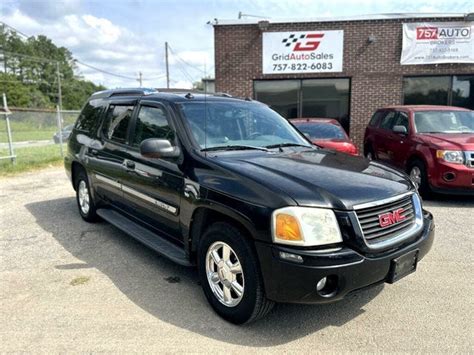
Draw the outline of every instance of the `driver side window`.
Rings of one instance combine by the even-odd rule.
[[[131,146],[138,147],[142,141],[151,138],[166,139],[174,143],[175,133],[169,123],[167,112],[162,107],[141,106],[138,113],[136,121],[134,133],[132,137]]]
[[[404,126],[406,129],[408,133],[409,131],[409,123],[408,116],[407,114],[403,112],[399,112],[398,116],[395,120],[394,125],[393,123],[392,129],[396,126]]]

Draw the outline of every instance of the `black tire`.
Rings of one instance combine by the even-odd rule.
[[[407,169],[407,173],[411,178],[412,176],[412,172],[414,169],[418,169],[420,173],[420,183],[418,189],[419,193],[425,198],[429,197],[432,195],[432,191],[429,184],[427,174],[427,170],[424,162],[420,160],[417,159],[410,162]]]
[[[96,213],[96,206],[93,200],[92,196],[90,192],[91,190],[89,185],[89,181],[86,172],[83,170],[79,170],[75,177],[76,200],[79,212],[82,218],[86,221],[91,223],[99,220],[99,216]],[[87,210],[81,207],[80,196],[81,184],[84,182],[87,193],[89,197],[88,209]]]
[[[198,268],[200,281],[205,295],[208,301],[216,313],[229,322],[236,324],[241,324],[253,322],[265,316],[273,307],[275,303],[265,298],[264,287],[256,254],[251,243],[243,233],[239,229],[228,223],[222,222],[217,222],[208,228],[201,238],[198,250]],[[210,247],[217,243],[222,242],[228,244],[239,260],[241,268],[243,272],[244,286],[243,294],[239,303],[231,307],[222,303],[212,291],[206,272],[206,259],[207,253]]]

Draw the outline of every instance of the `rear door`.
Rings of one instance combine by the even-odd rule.
[[[139,105],[131,132],[128,151],[129,155],[124,164],[124,172],[122,188],[126,200],[134,206],[134,215],[144,222],[152,229],[162,235],[164,234],[172,238],[179,238],[179,229],[180,197],[183,192],[184,178],[178,164],[179,160],[145,158],[140,153],[139,147],[141,142],[146,139],[152,138],[167,139],[174,145],[179,144],[173,120],[173,112],[164,102],[142,100]]]
[[[92,177],[96,192],[101,198],[119,207],[124,208],[123,197],[121,186],[121,181],[124,176],[123,163],[128,156],[127,147],[128,133],[130,126],[132,114],[135,106],[135,101],[126,101],[122,100],[109,103],[103,122],[98,133],[98,141],[101,143],[93,148],[89,147],[88,150],[90,168],[93,172]]]

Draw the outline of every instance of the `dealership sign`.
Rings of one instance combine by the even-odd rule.
[[[311,73],[324,72],[341,72],[343,60],[343,30],[336,31],[315,31],[293,32],[264,32],[262,45],[263,49],[262,57],[263,61],[263,74]]]
[[[474,63],[474,40],[473,36],[474,22],[449,22],[447,23],[411,23],[403,24],[403,41],[401,57],[401,65],[426,64],[449,63]]]

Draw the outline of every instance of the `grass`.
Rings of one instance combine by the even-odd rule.
[[[42,140],[52,140],[54,135],[57,130],[49,128],[51,129],[37,130],[25,130],[21,131],[17,130],[13,132],[12,129],[12,138],[13,142],[29,141]],[[6,143],[8,142],[7,138],[7,134],[6,130],[0,132],[0,143]]]
[[[60,166],[64,159],[61,157],[59,145],[46,145],[48,146],[15,148],[16,160],[16,164],[12,164],[10,159],[4,159],[0,160],[0,177],[5,176],[9,176],[51,166]],[[9,155],[7,149],[0,149],[0,156],[5,156]],[[66,147],[64,145],[64,151],[66,151]]]

